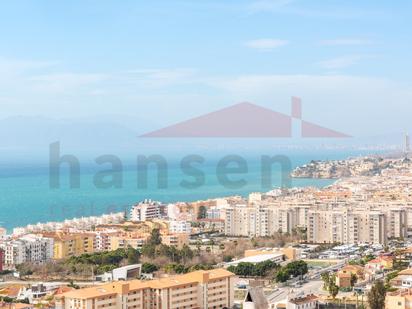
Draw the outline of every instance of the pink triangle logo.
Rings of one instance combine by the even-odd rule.
[[[292,127],[297,122],[300,126],[300,136],[303,138],[346,138],[351,136],[307,121],[302,119],[302,108],[301,99],[296,97],[292,97],[291,108],[291,115],[287,115],[276,111],[247,102],[241,103],[190,119],[167,127],[144,134],[140,137],[147,138],[288,138],[292,137]]]

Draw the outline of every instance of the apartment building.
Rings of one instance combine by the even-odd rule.
[[[190,234],[192,230],[191,224],[190,222],[181,220],[177,221],[173,220],[174,221],[170,221],[169,226],[169,232],[172,233],[183,233]]]
[[[25,247],[23,242],[17,241],[6,241],[2,243],[1,242],[0,247],[3,252],[3,265],[5,269],[14,269],[16,265],[20,265],[18,264],[24,263],[25,260],[24,255]]]
[[[53,239],[39,236],[31,234],[29,234],[14,240],[7,240],[0,243],[0,249],[3,250],[3,265],[8,269],[13,269],[15,266],[25,262],[38,263],[42,263],[48,260],[53,258]]]
[[[177,234],[171,234],[163,235],[161,236],[162,242],[162,244],[169,246],[175,246],[176,248],[181,249],[184,245],[188,245],[189,243],[189,234],[179,233]]]
[[[4,253],[2,249],[0,249],[0,272],[3,271],[3,267]]]
[[[148,235],[145,236],[141,235],[137,235],[132,233],[130,234],[124,234],[114,235],[110,237],[110,250],[124,249],[130,247],[134,248],[135,249],[141,249],[142,247],[146,242]]]
[[[110,230],[108,231],[98,231],[94,232],[95,236],[94,241],[94,251],[96,252],[103,251],[107,251],[111,250],[111,237],[116,236],[121,233],[120,232],[116,230]]]
[[[233,236],[260,237],[270,236],[277,232],[287,233],[291,233],[297,224],[296,217],[296,212],[294,208],[284,207],[277,207],[274,205],[256,205],[252,207],[244,205],[235,205],[226,208],[225,219],[225,234]]]
[[[144,221],[159,218],[161,217],[161,204],[158,202],[150,200],[144,200],[144,201],[132,207],[130,213],[130,220],[136,222]]]
[[[205,271],[197,271],[182,275],[171,277],[147,281],[136,280],[115,282],[99,286],[77,290],[65,293],[56,299],[56,309],[97,309],[101,308],[110,309],[138,308],[145,309],[162,309],[195,308],[207,309],[211,308],[229,308],[233,307],[234,293],[233,274],[226,270],[220,269]]]
[[[392,208],[387,211],[388,223],[388,236],[394,238],[403,238],[407,237],[407,211],[406,209],[398,208]]]
[[[53,255],[54,259],[62,259],[87,253],[93,253],[95,249],[95,234],[91,233],[68,233],[58,232],[54,233],[46,233],[42,235],[52,238],[54,239]]]
[[[250,213],[253,209],[242,204],[242,205],[229,206],[225,210],[225,234],[232,236],[249,236],[250,226],[249,228],[250,218]]]
[[[311,210],[308,214],[308,223],[307,236],[309,242],[320,243],[364,243],[385,244],[387,241],[386,219],[387,220],[385,213],[377,211],[365,211],[339,210],[335,211],[325,210]]]

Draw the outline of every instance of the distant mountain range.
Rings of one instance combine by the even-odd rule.
[[[0,156],[13,157],[23,157],[36,154],[43,155],[47,154],[49,144],[56,141],[60,141],[63,149],[76,152],[125,153],[132,151],[135,153],[139,150],[152,148],[157,149],[167,149],[167,147],[193,150],[193,145],[202,149],[219,147],[218,143],[226,146],[249,148],[258,147],[313,147],[317,148],[328,147],[348,147],[363,148],[368,147],[372,148],[402,149],[404,141],[404,133],[397,132],[367,137],[358,137],[339,139],[284,138],[254,139],[242,139],[234,140],[219,139],[219,143],[215,141],[210,144],[208,139],[181,139],[177,144],[175,139],[161,139],[139,138],[140,135],[159,127],[159,124],[137,119],[131,116],[123,121],[121,117],[110,117],[109,115],[98,120],[82,119],[78,120],[68,119],[53,119],[41,117],[32,117],[20,116],[7,118],[0,121]]]

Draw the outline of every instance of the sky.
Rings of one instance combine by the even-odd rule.
[[[167,125],[241,102],[247,101],[290,114],[290,96],[301,96],[303,104],[303,118],[354,136],[365,136],[412,129],[410,118],[412,111],[412,45],[412,2],[406,1],[249,0],[225,1],[213,0],[167,0],[163,1],[113,0],[27,1],[15,0],[0,2],[0,119],[13,119],[17,117],[38,117],[62,121],[66,119],[120,123],[136,131],[143,123],[149,128]]]

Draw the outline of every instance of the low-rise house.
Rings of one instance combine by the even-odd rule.
[[[366,276],[365,275],[365,270],[362,266],[356,265],[346,265],[340,270],[339,270],[336,276],[336,285],[337,285],[342,288],[348,288],[352,287],[352,276],[355,275],[357,280],[358,281],[356,282],[365,280]]]
[[[310,294],[303,297],[299,297],[290,299],[287,302],[287,304],[286,309],[316,309],[318,306],[318,298],[315,294]]]
[[[394,292],[390,292],[386,294],[385,303],[385,308],[390,309],[412,309],[412,289],[402,289],[404,290],[399,290]]]
[[[409,268],[399,272],[397,276],[390,281],[391,286],[396,287],[405,287],[407,288],[412,287],[412,286],[409,286],[409,282],[411,282],[412,280],[412,268]]]
[[[365,268],[370,271],[374,273],[378,273],[393,268],[393,257],[391,256],[380,256],[366,263]]]
[[[349,272],[338,272],[336,276],[336,285],[340,288],[349,288],[352,286],[351,283],[352,274]]]

